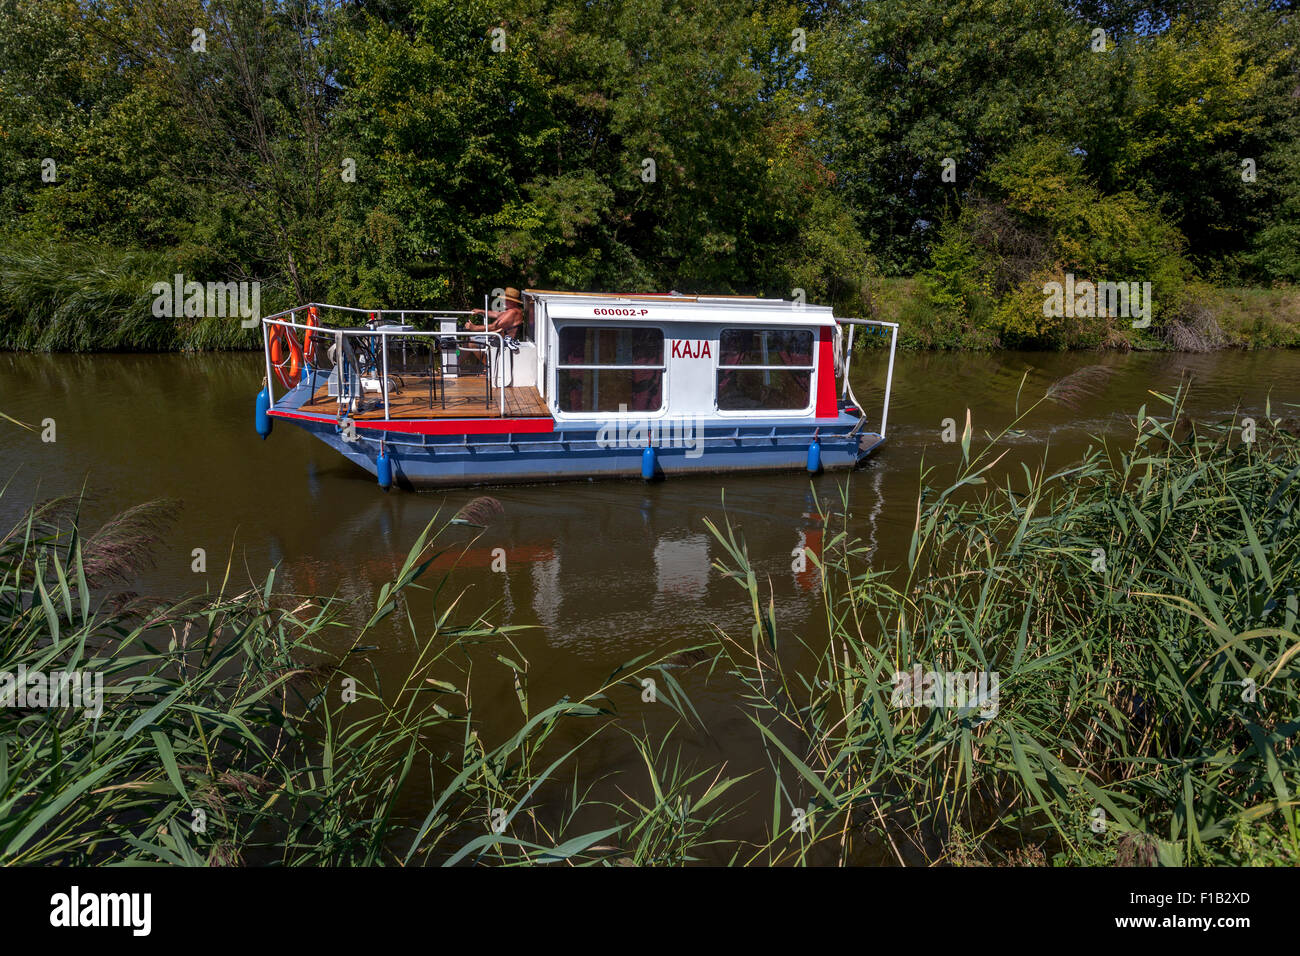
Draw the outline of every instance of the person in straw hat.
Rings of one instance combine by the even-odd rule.
[[[486,311],[482,309],[474,309],[473,314],[485,316],[485,323],[480,325],[470,321],[466,323],[466,329],[473,331],[482,331],[497,332],[510,339],[519,339],[525,324],[525,316],[519,290],[513,287],[504,288],[503,298],[507,306],[499,311]]]

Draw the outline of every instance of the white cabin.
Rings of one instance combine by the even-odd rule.
[[[535,385],[557,422],[581,423],[624,413],[647,419],[684,416],[726,419],[833,419],[839,414],[835,382],[840,332],[830,307],[781,300],[738,296],[640,295],[604,295],[527,290],[523,295],[528,334],[501,384],[520,386]]]

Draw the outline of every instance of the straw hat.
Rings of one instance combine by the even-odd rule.
[[[513,287],[506,287],[504,290],[503,298],[514,303],[522,305],[522,300],[518,289]]]

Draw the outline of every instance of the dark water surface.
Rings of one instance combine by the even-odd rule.
[[[452,590],[466,589],[457,620],[535,626],[512,636],[526,663],[533,713],[566,695],[577,698],[600,686],[619,664],[648,651],[706,642],[714,624],[749,641],[750,609],[747,594],[710,567],[724,555],[703,522],[728,516],[745,541],[765,589],[770,578],[780,628],[815,644],[825,629],[817,570],[794,572],[792,550],[821,547],[814,492],[833,505],[846,481],[852,529],[876,547],[876,567],[895,567],[905,562],[922,459],[946,478],[961,452],[939,439],[944,418],[961,424],[969,407],[977,436],[1011,421],[1022,376],[1030,369],[1020,405],[1030,405],[1054,381],[1087,364],[1108,364],[1115,372],[1077,411],[1044,402],[1014,441],[1025,458],[1068,462],[1100,434],[1120,436],[1138,407],[1162,408],[1149,390],[1169,392],[1191,376],[1190,413],[1196,418],[1262,417],[1270,393],[1274,414],[1295,417],[1300,397],[1300,352],[1270,351],[1207,354],[901,354],[897,360],[887,442],[859,472],[808,478],[805,474],[677,479],[653,485],[630,481],[506,487],[489,491],[505,508],[451,573]],[[8,525],[34,498],[89,489],[88,527],[129,505],[160,497],[182,499],[180,517],[158,546],[156,565],[131,586],[139,592],[169,597],[217,589],[232,547],[238,582],[262,581],[273,564],[293,590],[347,596],[369,606],[379,585],[395,575],[416,535],[439,513],[444,521],[484,490],[383,494],[372,477],[282,420],[265,443],[253,431],[253,402],[263,374],[258,355],[0,355],[0,411],[34,426],[54,418],[58,441],[49,443],[0,419],[0,518]],[[697,668],[677,673],[709,730],[676,737],[689,759],[770,776],[757,731],[743,714],[735,683]],[[494,661],[496,646],[474,670],[475,715],[503,736],[521,723],[510,670]],[[395,621],[370,655],[382,677],[401,680],[415,652],[414,639]],[[590,770],[644,775],[639,756],[612,737],[582,758]],[[854,390],[876,421],[885,357],[876,353],[854,358]],[[761,783],[730,828],[732,834],[760,840],[771,811],[771,783]],[[615,702],[653,731],[669,726],[672,716],[628,689]],[[427,792],[415,787],[408,806],[416,820],[427,810]],[[207,574],[191,571],[192,550],[207,550]],[[495,548],[505,549],[506,571],[491,570]],[[466,542],[472,532],[458,527],[447,539]]]

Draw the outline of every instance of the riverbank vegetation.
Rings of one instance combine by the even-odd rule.
[[[258,335],[227,318],[153,315],[150,287],[179,273],[192,282],[260,281],[262,310],[315,299],[365,306],[470,307],[497,286],[758,293],[833,303],[845,314],[871,314],[886,283],[920,283],[909,346],[1181,348],[1294,344],[1294,323],[1273,320],[1250,301],[1289,296],[1300,275],[1300,127],[1295,16],[1267,0],[1105,4],[1037,0],[724,3],[696,10],[670,4],[449,0],[229,0],[105,6],[77,0],[9,0],[0,10],[0,348],[254,348]],[[1070,275],[1084,281],[1152,283],[1151,324],[1043,315],[1044,285]]]
[[[1152,330],[1133,330],[1130,322],[1098,319],[1094,328],[1078,327],[1070,337],[1039,339],[1051,343],[1052,348],[1106,348],[1120,350],[1212,351],[1217,349],[1300,348],[1300,287],[1285,284],[1271,287],[1216,286],[1194,279],[1183,286],[1181,309]],[[900,323],[899,347],[917,350],[989,350],[1008,345],[994,330],[960,319],[937,304],[924,277],[880,278],[868,287],[869,312],[873,317]],[[888,343],[864,337],[861,344],[876,347]]]
[[[633,699],[640,672],[656,674],[664,707],[675,711],[684,703],[661,658],[632,661],[587,695],[542,704],[529,698],[527,662],[509,642],[512,629],[481,620],[455,624],[456,597],[422,578],[432,563],[455,546],[438,542],[432,524],[414,544],[394,581],[384,585],[360,619],[344,619],[344,602],[330,597],[291,594],[271,571],[257,588],[235,589],[229,566],[218,593],[175,602],[121,591],[164,526],[171,503],[156,502],[131,508],[88,537],[80,534],[76,500],[60,499],[35,505],[0,541],[0,864],[336,865],[553,862],[590,855],[616,835],[624,863],[682,863],[728,809],[720,799],[735,782],[720,775],[700,783],[663,739],[654,747],[635,737],[657,789],[643,804],[603,807],[589,795],[597,775],[566,791],[564,774],[616,712],[615,695]],[[485,740],[470,689],[466,647],[486,645],[515,681],[518,715],[513,731],[500,740]],[[416,648],[404,679],[386,685],[367,659],[368,640],[392,615],[408,620]],[[542,754],[561,725],[585,721],[578,745]],[[573,818],[594,808],[606,811],[601,829],[577,830]],[[71,674],[82,696],[51,697],[59,673]],[[322,649],[338,631],[347,634],[342,655]],[[434,628],[416,628],[417,603],[420,617],[433,605]],[[684,815],[681,793],[689,787],[693,796]]]
[[[1162,396],[1134,413],[1127,433],[1060,467],[1022,459],[1014,439],[1034,408],[997,435],[979,439],[968,422],[955,465],[923,467],[905,565],[879,567],[844,499],[824,503],[828,529],[818,563],[825,609],[824,633],[791,633],[779,618],[737,527],[719,517],[715,566],[753,613],[747,634],[716,629],[710,641],[620,665],[604,685],[552,702],[530,696],[527,663],[500,624],[457,620],[458,598],[429,566],[454,545],[432,524],[367,608],[287,590],[274,570],[256,587],[234,588],[229,568],[217,593],[169,603],[120,592],[166,518],[166,502],[134,508],[83,537],[73,500],[39,504],[0,539],[0,671],[100,673],[105,683],[101,716],[33,704],[0,708],[0,861],[11,863],[361,864],[550,862],[619,864],[892,862],[907,865],[1294,865],[1300,861],[1298,707],[1300,668],[1300,426],[1279,409],[1258,420],[1188,421],[1179,395]],[[738,774],[697,747],[710,736],[683,687],[700,679],[729,693],[769,758],[768,768]],[[484,662],[512,674],[518,714],[503,739],[486,739],[467,673]],[[402,620],[413,649],[406,679],[386,686],[366,657],[382,621]],[[923,698],[916,674],[976,675],[984,696]],[[1044,400],[1074,402],[1105,373],[1092,366],[1055,384]],[[644,772],[614,773],[612,753],[627,752]],[[658,684],[658,701],[644,704],[647,675]]]
[[[900,863],[1155,865],[1295,865],[1300,856],[1296,790],[1300,785],[1299,710],[1300,442],[1295,418],[1191,423],[1182,413],[1182,395],[1160,396],[1153,407],[1136,410],[1127,438],[1099,444],[1065,467],[1005,462],[1021,420],[982,442],[967,423],[956,475],[925,467],[905,567],[878,568],[847,515],[825,548],[826,616],[831,640],[808,647],[821,662],[815,673],[792,671],[790,640],[766,605],[742,543],[728,527],[718,532],[729,553],[723,568],[747,591],[755,616],[751,635],[724,635],[725,656],[745,683],[757,730],[766,737],[780,799],[806,810],[809,838],[798,846],[775,844],[771,860],[805,860],[817,844],[846,847],[846,835],[867,831]],[[926,707],[915,674],[943,675],[996,675],[997,680]],[[1053,386],[1051,400],[1076,401],[1101,372],[1093,366]]]

